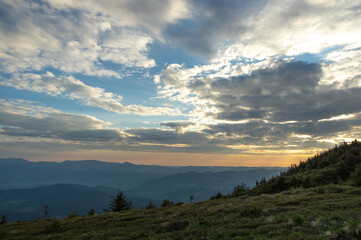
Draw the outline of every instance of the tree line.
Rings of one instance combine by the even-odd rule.
[[[248,188],[245,184],[242,183],[234,188],[233,193],[226,195],[219,193],[210,198],[215,199],[225,197],[235,197],[245,195],[251,195],[270,194],[277,193],[291,189],[300,187],[307,188],[331,184],[347,183],[354,186],[361,186],[361,143],[355,140],[350,143],[343,143],[307,159],[308,160],[302,161],[297,165],[293,163],[287,171],[281,173],[267,180],[264,178],[256,182],[256,186],[252,188]]]

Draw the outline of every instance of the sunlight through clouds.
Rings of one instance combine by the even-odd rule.
[[[1,95],[0,148],[7,146],[24,151],[24,143],[34,143],[39,152],[48,144],[50,150],[56,143],[63,152],[82,150],[177,154],[220,154],[227,157],[244,154],[263,156],[266,162],[273,155],[299,156],[332,146],[337,143],[361,138],[361,4],[358,0],[325,1],[307,0],[299,1],[239,0],[231,1],[209,0],[133,0],[111,1],[5,0],[0,3],[0,88]]]

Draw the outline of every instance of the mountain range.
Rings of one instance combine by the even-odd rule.
[[[11,220],[21,220],[38,218],[44,215],[42,207],[48,204],[50,213],[55,217],[65,217],[74,210],[79,214],[87,214],[92,207],[98,214],[108,207],[110,201],[119,191],[123,191],[136,208],[144,207],[150,202],[159,206],[162,200],[167,199],[176,202],[189,202],[192,194],[195,201],[207,200],[218,192],[225,194],[232,192],[233,188],[242,183],[252,188],[261,178],[269,178],[285,170],[285,168],[273,167],[219,167],[209,166],[201,167],[197,166],[175,167],[152,165],[137,165],[129,163],[114,163],[91,160],[55,162],[33,162],[22,159],[11,158],[7,159],[0,159],[0,214],[6,214]],[[69,196],[75,200],[70,202]]]

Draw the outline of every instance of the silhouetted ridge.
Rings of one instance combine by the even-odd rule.
[[[292,165],[289,170],[284,174],[289,175],[298,173],[312,171],[310,170],[322,169],[340,164],[345,164],[349,171],[353,171],[355,168],[355,166],[361,162],[360,149],[361,151],[361,143],[356,140],[349,144],[345,143],[339,146],[336,145],[334,148],[316,155],[313,157],[309,158],[305,161],[301,161],[298,166]]]
[[[278,175],[273,177],[268,180],[263,179],[259,182],[257,182],[255,187],[249,190],[236,188],[233,193],[233,196],[249,194],[250,195],[256,195],[266,193],[276,193],[294,188],[302,187],[304,188],[315,187],[330,184],[336,184],[344,182],[357,186],[361,185],[361,143],[356,140],[349,144],[345,143],[328,150],[309,158],[305,161],[301,161],[298,165],[294,164],[287,171],[283,172]]]

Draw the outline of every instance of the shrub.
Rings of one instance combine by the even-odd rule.
[[[234,196],[240,196],[244,195],[248,193],[249,189],[246,185],[247,184],[242,183],[241,184],[235,187],[234,188],[234,189],[231,195]]]
[[[161,207],[166,207],[174,205],[173,201],[172,201],[165,199],[164,199],[162,204]]]
[[[78,216],[75,210],[73,210],[72,213],[71,212],[68,216],[68,218],[74,218]]]
[[[55,219],[53,220],[52,220],[51,224],[46,227],[46,232],[51,233],[59,232],[61,231],[61,227],[60,220],[56,219]]]
[[[240,214],[238,214],[242,217],[249,217],[256,218],[261,216],[261,211],[262,211],[261,207],[260,207],[256,205],[243,205],[240,210]]]
[[[220,199],[224,197],[224,195],[222,193],[218,192],[218,193],[210,198],[210,200],[215,199]]]
[[[95,210],[94,209],[90,209],[90,211],[88,213],[89,216],[91,216],[95,215]]]
[[[305,221],[303,217],[301,215],[297,214],[293,214],[291,218],[294,224],[299,225],[297,226],[303,225],[304,221]]]
[[[361,186],[361,164],[358,164],[356,168],[351,177],[352,184],[355,186]]]
[[[145,207],[145,209],[149,209],[156,208],[156,207],[152,202],[148,202],[150,203]]]
[[[174,220],[170,222],[169,222],[166,224],[165,225],[166,230],[169,231],[179,231],[184,229],[188,227],[189,223],[187,220]]]
[[[7,223],[7,219],[5,215],[2,216],[2,222],[1,220],[0,224],[3,224]]]

